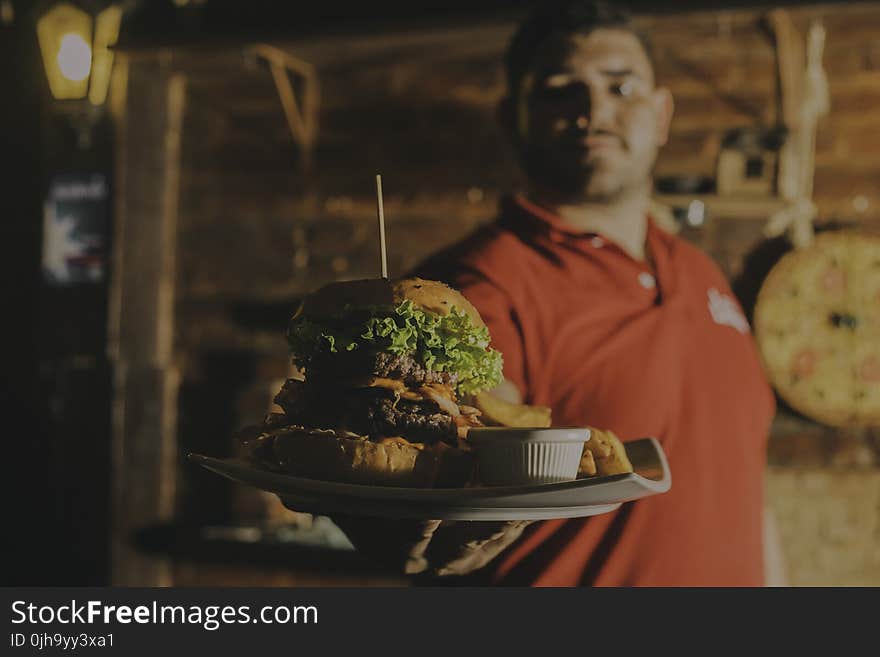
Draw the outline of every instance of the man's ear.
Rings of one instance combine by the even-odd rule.
[[[654,105],[658,143],[661,146],[666,144],[668,140],[670,127],[674,109],[674,101],[671,93],[666,87],[658,87],[652,93],[652,101]]]

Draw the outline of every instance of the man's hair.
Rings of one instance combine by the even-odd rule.
[[[598,29],[614,29],[629,32],[638,38],[652,64],[652,50],[648,38],[635,24],[631,16],[625,9],[605,2],[585,0],[558,0],[540,4],[521,24],[511,40],[506,53],[508,92],[513,96],[517,95],[522,79],[528,71],[538,50],[550,40],[575,35],[586,35]]]

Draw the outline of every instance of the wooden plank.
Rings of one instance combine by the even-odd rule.
[[[116,161],[119,199],[116,220],[116,255],[110,321],[110,351],[115,373],[113,424],[114,519],[112,534],[112,584],[154,586],[171,584],[169,564],[165,560],[141,555],[132,546],[132,533],[147,525],[170,519],[173,512],[177,464],[175,433],[178,373],[173,361],[175,254],[179,185],[180,139],[185,96],[185,78],[157,62],[126,62],[127,81],[125,99],[115,107],[118,129]]]

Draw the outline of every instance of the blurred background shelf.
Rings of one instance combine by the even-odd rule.
[[[654,200],[671,208],[687,208],[692,202],[698,202],[704,205],[707,218],[712,219],[753,220],[758,221],[766,220],[776,212],[785,207],[785,202],[779,197],[767,197],[725,196],[714,194],[654,194]]]

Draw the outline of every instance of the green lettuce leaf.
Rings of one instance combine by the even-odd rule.
[[[315,355],[322,352],[335,353],[359,349],[382,350],[397,354],[408,354],[429,370],[454,373],[459,377],[457,389],[460,394],[475,393],[495,386],[500,382],[503,362],[501,353],[489,347],[490,336],[487,328],[474,326],[467,314],[454,309],[447,315],[426,313],[407,300],[395,308],[374,308],[361,325],[351,326],[331,318],[322,323],[301,318],[292,322],[288,332],[288,341],[296,364],[306,368]]]

